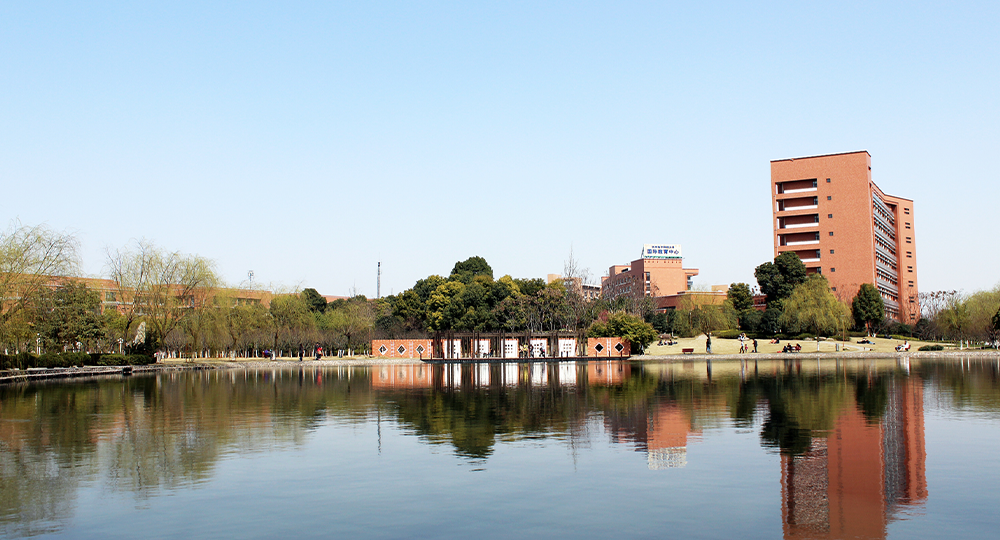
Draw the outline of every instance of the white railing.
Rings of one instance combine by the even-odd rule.
[[[808,222],[810,223],[788,224],[784,224],[786,225],[780,229],[802,228],[807,227],[818,227],[820,223],[814,222]]]

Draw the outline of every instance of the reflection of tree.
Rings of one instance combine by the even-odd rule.
[[[324,377],[318,370],[271,370],[255,372],[204,372],[29,386],[0,387],[4,423],[0,423],[0,535],[24,535],[59,529],[59,523],[72,516],[74,495],[83,484],[97,481],[110,490],[128,493],[141,500],[167,489],[194,484],[210,478],[220,457],[230,453],[242,454],[300,444],[326,413],[363,420],[372,403],[370,385],[363,374],[343,379]]]

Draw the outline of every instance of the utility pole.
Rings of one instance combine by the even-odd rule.
[[[380,291],[381,269],[381,263],[379,260],[378,264],[377,283],[377,293],[376,298],[379,299],[381,298]]]

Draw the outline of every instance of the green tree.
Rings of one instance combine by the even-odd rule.
[[[79,351],[78,343],[85,349],[98,348],[98,344],[106,339],[106,333],[101,314],[101,301],[98,293],[90,289],[84,284],[66,280],[55,289],[44,291],[37,300],[36,330],[48,343]]]
[[[805,282],[807,274],[804,265],[795,252],[784,252],[775,257],[774,262],[767,262],[760,265],[755,269],[755,277],[762,293],[767,296],[767,302],[769,306],[780,302],[791,295],[793,290],[800,284]]]
[[[300,292],[310,311],[320,313],[324,312],[327,308],[327,301],[323,296],[319,294],[317,290],[313,288],[307,288]]]
[[[860,287],[858,292],[852,302],[852,310],[855,323],[859,325],[863,324],[865,329],[868,334],[872,334],[875,328],[882,324],[885,317],[884,305],[884,301],[881,295],[875,286],[869,283],[864,283]]]
[[[849,326],[850,316],[848,308],[835,297],[831,291],[827,279],[820,274],[813,274],[803,283],[796,288],[784,303],[782,323],[790,331],[807,331],[817,336],[822,335],[832,335]]]
[[[659,336],[651,324],[644,321],[641,317],[622,312],[610,314],[606,322],[598,320],[589,326],[587,333],[588,337],[620,337],[627,340],[639,353],[643,350]]]
[[[77,242],[73,236],[55,232],[44,226],[25,226],[16,222],[5,232],[0,233],[0,335],[16,349],[22,349],[28,336],[33,342],[36,334],[29,327],[31,316],[24,312],[30,311],[36,300],[49,286],[53,277],[73,275],[78,267]]]
[[[733,309],[739,313],[744,311],[753,309],[753,297],[749,285],[742,283],[732,283],[727,292],[727,299],[731,301]]]
[[[484,258],[479,256],[473,256],[466,260],[455,264],[448,279],[460,281],[463,283],[469,283],[477,276],[488,276],[491,282],[493,278],[493,270]]]

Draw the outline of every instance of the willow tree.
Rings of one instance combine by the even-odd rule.
[[[850,325],[851,317],[849,309],[834,296],[825,277],[820,274],[812,274],[801,284],[796,287],[784,302],[784,309],[781,321],[787,329],[797,331],[806,331],[816,336],[825,335],[833,335]]]
[[[133,246],[107,253],[108,276],[114,284],[116,297],[123,317],[123,340],[129,341],[131,332],[138,324],[139,319],[146,321],[157,345],[197,310],[207,309],[211,304],[211,299],[219,281],[215,271],[213,261],[196,255],[184,255],[178,252],[167,252],[146,241],[139,241]]]
[[[77,241],[72,235],[56,232],[43,225],[26,226],[16,222],[6,232],[0,233],[0,331],[8,343],[15,344],[17,349],[30,336],[29,319],[26,313],[42,293],[52,286],[55,278],[73,275],[78,267]]]

